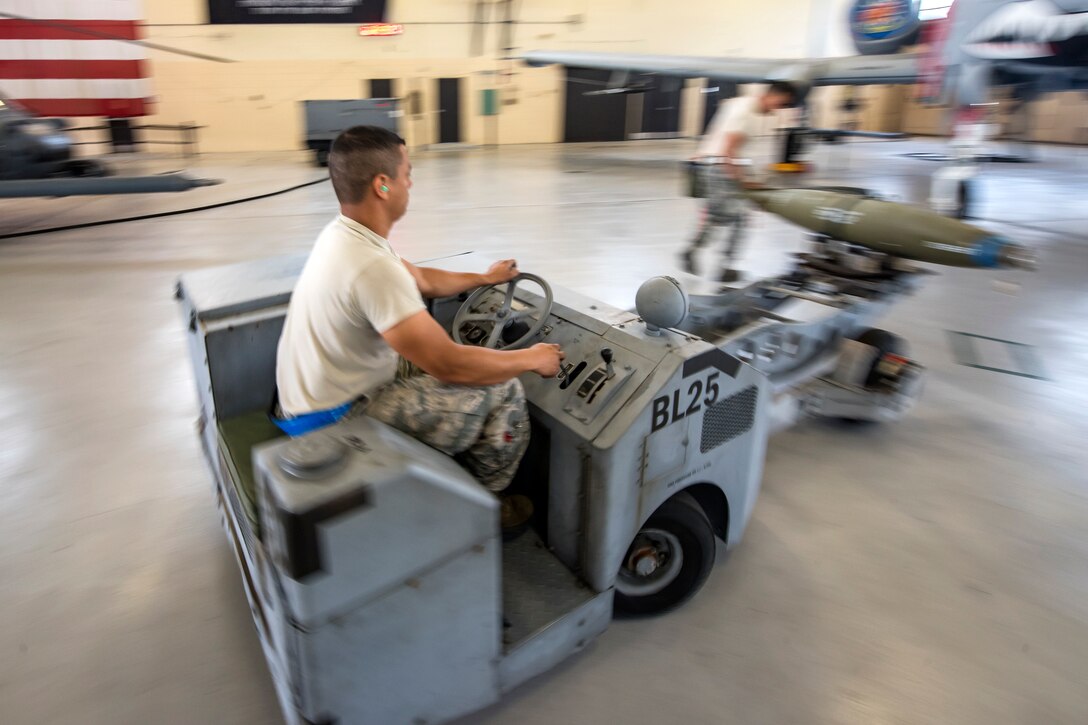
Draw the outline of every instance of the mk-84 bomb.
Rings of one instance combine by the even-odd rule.
[[[918,261],[958,267],[1035,269],[1035,256],[1031,250],[999,235],[925,209],[850,193],[798,188],[794,189],[754,189],[746,192],[748,198],[763,209],[821,235],[896,257]]]

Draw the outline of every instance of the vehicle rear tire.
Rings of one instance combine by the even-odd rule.
[[[869,328],[854,338],[858,341],[876,348],[883,354],[907,355],[908,351],[905,339],[891,332],[877,328]]]
[[[697,502],[689,494],[681,493],[668,500],[652,514],[637,535],[626,553],[617,578],[614,599],[614,611],[618,616],[637,617],[658,615],[675,608],[689,599],[701,588],[713,566],[716,553],[716,540],[711,524]]]
[[[882,358],[888,354],[897,355],[905,357],[908,355],[908,348],[905,339],[888,331],[875,328],[869,328],[855,338],[857,341],[878,349],[878,355],[874,361],[864,381],[866,387],[874,386],[879,377],[877,368]]]

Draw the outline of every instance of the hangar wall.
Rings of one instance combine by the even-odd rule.
[[[207,0],[144,0],[148,41],[231,59],[227,65],[154,52],[152,59],[153,86],[158,100],[152,122],[173,123],[194,121],[202,126],[199,145],[206,151],[299,149],[303,135],[300,100],[365,98],[367,78],[391,78],[396,96],[419,90],[422,112],[415,118],[406,117],[402,128],[410,145],[436,142],[438,78],[461,77],[461,125],[464,142],[532,143],[562,141],[564,75],[557,68],[529,69],[502,61],[499,9],[491,2],[491,24],[475,25],[473,0],[389,0],[388,20],[406,25],[405,34],[391,38],[360,38],[354,25],[206,25]],[[521,0],[512,44],[517,51],[535,48],[571,48],[658,53],[765,56],[805,56],[810,15],[817,0],[783,0],[761,5],[738,0],[686,0],[682,3],[664,3],[653,0]],[[493,136],[481,111],[480,89],[498,87],[502,105]],[[690,86],[685,93],[682,130],[694,133],[702,113],[699,89]]]
[[[301,101],[309,99],[346,99],[366,97],[370,78],[392,79],[393,95],[419,94],[419,114],[405,116],[401,131],[413,147],[438,141],[438,78],[461,78],[460,125],[466,144],[562,142],[564,133],[565,75],[559,68],[532,69],[503,60],[499,5],[491,0],[487,23],[474,24],[475,0],[388,0],[388,20],[406,25],[404,35],[390,38],[359,38],[355,25],[207,25],[207,0],[143,0],[149,41],[231,59],[232,63],[215,63],[157,52],[152,54],[152,81],[157,100],[151,122],[200,124],[200,147],[207,151],[257,151],[301,148],[303,135]],[[735,0],[685,0],[680,4],[649,0],[519,0],[512,44],[515,52],[543,48],[679,54],[790,57],[847,55],[853,52],[845,20],[851,0],[782,0],[761,4]],[[852,117],[838,109],[845,88],[820,88],[812,96],[814,122],[825,127],[851,123],[862,129],[936,135],[948,132],[947,110],[914,103],[906,87],[863,87],[855,91],[863,109]],[[1059,94],[1031,104],[1029,136],[1037,141],[1088,143],[1088,103],[1082,94]],[[679,131],[687,136],[700,133],[705,98],[700,80],[688,80],[683,87]],[[497,88],[501,97],[500,116],[491,120],[481,116],[481,89]],[[1006,104],[993,119],[1001,124],[1008,116]]]

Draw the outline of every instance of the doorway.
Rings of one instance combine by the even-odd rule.
[[[392,79],[369,79],[369,93],[368,97],[372,99],[376,99],[393,98],[392,83]]]
[[[626,123],[627,95],[621,93],[594,95],[584,95],[588,92],[606,89],[613,72],[607,70],[572,68],[567,68],[564,121],[564,142],[619,141],[625,140]]]
[[[683,83],[682,79],[668,76],[656,76],[648,74],[637,78],[648,88],[643,95],[642,106],[641,133],[643,137],[664,137],[677,135],[679,131],[681,98]]]
[[[439,84],[438,143],[461,143],[460,117],[460,100],[461,78],[441,78]]]

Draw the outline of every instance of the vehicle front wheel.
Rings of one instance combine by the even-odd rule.
[[[615,585],[614,608],[617,615],[636,616],[649,616],[663,613],[680,605],[694,595],[706,580],[715,560],[716,542],[713,530],[704,512],[690,495],[681,493],[666,501],[648,520],[635,537],[624,557]]]

